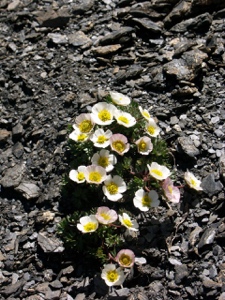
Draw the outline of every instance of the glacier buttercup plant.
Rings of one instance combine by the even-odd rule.
[[[149,112],[151,108],[144,108],[127,96],[111,90],[104,100],[95,104],[89,109],[89,113],[83,113],[76,117],[69,136],[71,150],[73,157],[69,174],[68,185],[70,189],[69,195],[73,200],[73,213],[61,222],[60,228],[66,242],[79,253],[89,256],[96,257],[104,263],[101,276],[108,286],[122,285],[129,271],[133,270],[136,266],[147,262],[144,257],[136,257],[134,251],[128,249],[128,243],[141,235],[142,223],[139,224],[139,215],[146,214],[146,218],[161,205],[170,203],[177,204],[181,196],[179,188],[174,183],[174,173],[170,166],[169,152],[166,142],[160,137],[161,129],[155,117]],[[200,182],[191,172],[185,172],[185,179],[190,187],[201,191]]]

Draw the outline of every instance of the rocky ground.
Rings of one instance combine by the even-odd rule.
[[[0,229],[0,299],[16,300],[23,299],[29,300],[116,299],[142,300],[151,299],[225,299],[225,225],[224,221],[225,145],[225,106],[225,2],[221,0],[153,0],[149,1],[129,0],[39,0],[1,0],[0,5]],[[57,225],[64,216],[65,210],[69,211],[61,192],[62,175],[68,172],[69,155],[67,143],[67,126],[73,122],[75,116],[84,111],[87,106],[101,99],[110,90],[115,90],[129,96],[151,110],[157,119],[174,157],[180,184],[184,183],[183,175],[187,168],[202,180],[203,192],[198,194],[185,191],[179,205],[172,205],[172,211],[162,205],[148,216],[148,223],[140,238],[142,254],[148,261],[124,287],[108,290],[99,277],[100,269],[84,263],[88,258],[78,258],[65,250],[63,244],[57,234]]]

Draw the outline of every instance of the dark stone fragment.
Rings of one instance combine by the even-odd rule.
[[[198,247],[199,249],[203,247],[204,245],[208,245],[213,243],[216,233],[216,229],[212,228],[207,228],[209,229],[206,229],[202,236],[198,245]]]
[[[143,71],[143,67],[142,67],[138,65],[134,65],[132,66],[128,69],[127,70],[123,70],[119,72],[118,73],[115,80],[117,81],[115,82],[123,82],[127,80],[128,79],[135,78],[139,76],[142,72]]]
[[[117,43],[119,44],[123,44],[127,42],[133,37],[131,35],[133,31],[134,33],[134,28],[130,27],[122,27],[122,28],[109,34],[108,34],[99,41],[100,44],[103,45],[108,45]]]
[[[187,265],[181,264],[183,265],[175,265],[175,273],[176,271],[175,276],[175,282],[176,284],[180,284],[184,278],[186,278],[189,274]]]
[[[210,174],[202,180],[201,188],[202,187],[205,193],[206,192],[210,197],[214,195],[219,193],[223,188],[223,184],[219,181],[215,181],[215,175],[212,173]]]
[[[139,25],[150,33],[157,35],[160,35],[162,32],[162,26],[160,26],[154,22],[150,20],[147,18],[133,18],[132,20],[135,24]]]
[[[42,11],[38,17],[36,18],[40,26],[45,27],[51,27],[55,28],[57,27],[61,27],[65,26],[68,22],[70,18],[70,16],[67,9],[59,9],[58,11],[52,10],[54,9],[49,9],[48,11],[44,13]]]
[[[18,159],[22,157],[24,152],[24,150],[23,145],[19,142],[18,142],[13,146],[12,151],[16,158],[18,158]]]
[[[14,141],[19,139],[19,137],[20,139],[23,133],[23,125],[20,123],[17,124],[17,125],[12,128],[12,137]]]
[[[0,129],[0,145],[3,144],[5,144],[8,138],[10,137],[11,133],[10,131],[4,129]]]
[[[22,196],[28,200],[36,198],[38,198],[40,194],[40,189],[36,184],[28,182],[21,182],[15,189],[16,191],[22,194]]]
[[[23,280],[20,280],[14,284],[12,284],[7,286],[1,291],[2,295],[8,296],[12,294],[17,292],[17,291],[21,290],[25,283],[25,280],[21,279]]]
[[[2,186],[5,188],[15,187],[19,185],[22,179],[25,169],[25,165],[23,164],[21,165],[16,165],[12,168],[7,169],[3,177],[0,182],[1,182]]]
[[[74,0],[75,4],[72,6],[72,10],[74,15],[81,14],[82,14],[88,11],[92,8],[94,4],[94,0]]]

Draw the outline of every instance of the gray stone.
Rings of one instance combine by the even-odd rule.
[[[113,32],[108,34],[102,38],[100,39],[99,43],[102,45],[119,44],[124,44],[124,43],[129,41],[130,40],[132,36],[131,35],[134,30],[132,27],[122,27],[121,29],[114,31]]]
[[[15,144],[14,145],[12,149],[12,151],[15,157],[19,159],[20,158],[22,157],[24,152],[24,148],[22,144],[23,143],[18,142]]]
[[[65,35],[64,35],[57,33],[49,33],[48,36],[55,44],[67,44],[68,40],[67,36]]]
[[[190,139],[192,138],[186,137],[180,137],[177,139],[178,143],[178,151],[182,153],[184,153],[191,157],[194,157],[199,154],[199,150],[195,147],[194,142]]]
[[[92,40],[83,32],[82,31],[78,31],[72,34],[68,35],[68,40],[69,44],[70,44],[77,47],[77,46],[81,46],[87,44],[91,45],[92,44]]]
[[[206,229],[201,238],[199,242],[198,247],[199,249],[203,247],[204,245],[208,245],[213,243],[216,233],[216,229],[212,228],[207,228],[209,229]]]
[[[26,169],[25,164],[20,164],[22,165],[16,165],[12,168],[7,169],[3,177],[0,182],[3,187],[6,188],[17,187],[20,183],[22,181],[23,175]]]
[[[219,166],[220,174],[222,178],[224,183],[225,183],[225,154],[222,154],[220,157],[219,162]]]
[[[36,184],[28,182],[22,182],[14,189],[23,195],[22,196],[28,200],[35,198],[38,198],[40,195],[40,189]]]
[[[118,51],[121,47],[121,45],[119,44],[114,44],[116,45],[102,46],[96,47],[91,50],[97,55],[107,55]]]
[[[11,133],[11,132],[5,129],[0,129],[0,144],[2,144],[6,143],[7,139],[10,137]]]
[[[21,138],[21,137],[23,133],[23,125],[20,123],[17,124],[17,125],[12,128],[12,137],[14,140],[17,139]]]
[[[68,22],[70,18],[70,16],[68,10],[63,8],[56,11],[54,9],[50,8],[47,12],[39,12],[37,17],[36,18],[40,26],[45,27],[51,27],[55,28],[57,27],[61,27],[65,26]]]
[[[94,0],[76,0],[74,5],[72,5],[73,14],[82,14],[88,11],[92,8],[94,4]]]
[[[214,173],[211,173],[202,180],[201,188],[202,187],[204,191],[204,192],[208,194],[210,196],[212,196],[219,193],[223,188],[223,184],[218,180],[219,181],[215,181],[215,177]]]
[[[38,236],[38,243],[45,253],[58,252],[62,252],[64,249],[63,245],[61,240],[60,240],[55,237],[49,237],[48,238],[47,233],[39,233]]]
[[[188,268],[187,265],[181,264],[183,265],[175,265],[175,282],[176,284],[180,284],[184,278],[186,278],[189,274]]]

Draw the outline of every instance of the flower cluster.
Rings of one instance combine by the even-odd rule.
[[[172,179],[174,174],[170,171],[167,146],[160,136],[161,130],[155,118],[145,109],[123,94],[111,91],[105,101],[96,103],[89,113],[82,113],[75,118],[75,123],[69,137],[73,144],[74,154],[77,158],[69,175],[70,180],[76,184],[76,192],[80,207],[89,201],[88,205],[89,209],[83,209],[83,214],[77,219],[76,226],[78,233],[89,234],[98,234],[104,251],[108,251],[107,256],[112,262],[105,265],[102,271],[102,277],[108,286],[121,285],[125,279],[126,275],[123,269],[133,267],[136,258],[133,252],[128,249],[121,249],[116,256],[109,255],[110,251],[118,250],[119,245],[114,238],[116,233],[121,237],[124,231],[139,233],[139,225],[135,216],[139,212],[146,212],[153,208],[159,206],[161,200],[178,204],[180,200],[180,189],[175,185]],[[185,179],[190,187],[201,191],[200,182],[193,174],[188,171],[185,175]],[[121,204],[125,206],[121,210]]]

